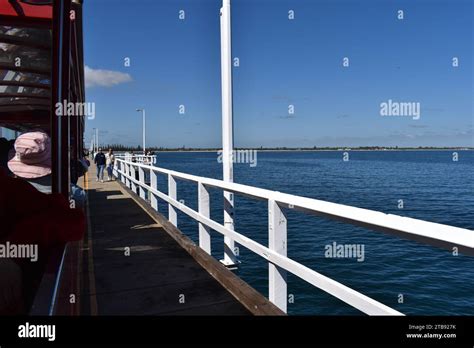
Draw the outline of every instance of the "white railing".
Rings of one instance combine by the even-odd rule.
[[[156,164],[157,159],[157,155],[144,155],[136,154],[126,153],[124,154],[116,155],[115,158],[120,159],[127,161],[135,162],[145,164]]]
[[[199,222],[199,246],[211,255],[211,229],[229,238],[265,259],[269,262],[269,299],[283,311],[287,311],[287,272],[290,272],[309,283],[369,315],[404,315],[399,312],[350,288],[307,267],[287,257],[287,219],[283,208],[288,208],[352,224],[418,241],[430,245],[452,249],[456,247],[459,252],[474,255],[474,231],[410,218],[313,199],[209,178],[192,175],[124,160],[119,158],[114,169],[114,175],[136,193],[139,187],[139,195],[144,200],[148,191],[152,208],[158,211],[158,197],[168,203],[169,209],[168,220],[177,227],[177,209]],[[210,208],[209,191],[210,187],[219,189],[268,202],[268,221],[269,245],[265,246],[210,219]],[[177,200],[177,179],[198,183],[198,212]],[[168,175],[168,195],[157,189],[157,174]],[[150,186],[145,183],[145,174],[148,170],[150,174]],[[138,169],[138,179],[135,177]]]

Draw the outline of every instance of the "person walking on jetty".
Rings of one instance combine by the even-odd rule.
[[[104,171],[106,163],[106,158],[101,148],[99,148],[99,152],[96,155],[94,161],[97,167],[97,181],[105,182],[103,180],[104,175]]]
[[[113,170],[115,159],[115,157],[112,149],[109,149],[108,153],[106,155],[106,165],[108,180],[109,181],[113,180]]]

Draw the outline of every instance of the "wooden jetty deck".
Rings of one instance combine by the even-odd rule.
[[[118,181],[106,182],[96,182],[96,170],[93,164],[89,171],[87,180],[89,229],[88,234],[88,245],[84,258],[87,264],[84,268],[85,287],[82,305],[84,314],[99,315],[280,315],[285,314],[263,296],[202,250],[163,217]]]

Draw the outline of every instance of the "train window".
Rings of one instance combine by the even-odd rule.
[[[10,175],[26,180],[41,192],[51,193],[52,189],[51,168],[52,157],[51,144],[51,57],[52,37],[51,30],[47,28],[26,27],[13,25],[1,25],[0,30],[0,124],[2,131],[0,138],[0,167]]]

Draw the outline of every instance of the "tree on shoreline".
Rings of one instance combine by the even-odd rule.
[[[474,150],[474,147],[432,147],[428,146],[410,147],[388,146],[390,147],[378,146],[341,147],[319,147],[315,146],[311,147],[267,147],[259,146],[261,147],[237,148],[237,147],[233,150],[246,150],[269,151],[358,151],[372,151],[395,150]],[[169,148],[152,146],[147,148],[147,151],[157,152],[176,151],[221,151],[221,148],[197,148],[181,146],[183,147]],[[106,144],[101,147],[108,150],[110,148],[117,152],[143,152],[141,145],[133,146],[129,146],[121,144]]]

